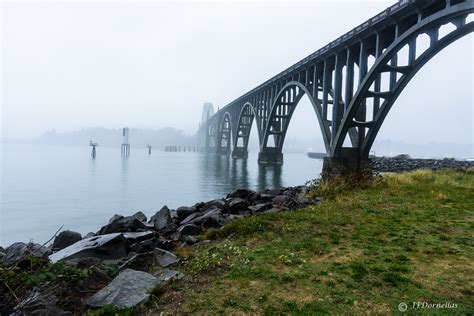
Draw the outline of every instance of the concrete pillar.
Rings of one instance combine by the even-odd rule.
[[[342,148],[341,154],[335,157],[325,157],[323,163],[322,178],[324,179],[348,175],[349,174],[358,173],[366,171],[371,171],[371,165],[370,161],[367,157],[361,158],[359,154],[359,148]]]
[[[258,162],[264,164],[282,164],[283,162],[283,155],[281,151],[278,148],[274,147],[267,147],[269,148],[265,148],[259,152],[258,158]]]

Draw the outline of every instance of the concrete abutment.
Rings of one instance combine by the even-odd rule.
[[[323,167],[321,175],[323,179],[325,179],[349,175],[352,174],[363,174],[367,172],[371,172],[372,169],[370,161],[367,157],[360,157],[358,148],[342,148],[341,152],[339,155],[332,157],[325,157],[323,163]]]

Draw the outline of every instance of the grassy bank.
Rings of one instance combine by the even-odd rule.
[[[184,259],[181,267],[189,275],[185,280],[166,286],[143,311],[163,310],[168,313],[233,314],[261,314],[368,313],[384,313],[398,312],[397,305],[402,302],[408,303],[408,313],[413,312],[412,302],[446,303],[457,304],[457,308],[447,312],[465,313],[474,311],[474,247],[473,243],[474,221],[474,170],[466,172],[446,171],[417,171],[405,174],[385,175],[382,180],[371,183],[366,188],[349,191],[343,184],[329,184],[321,190],[329,197],[317,206],[290,212],[264,215],[236,220],[217,231],[208,231],[204,237],[212,239],[211,243],[197,248],[183,248],[178,252]],[[447,309],[430,309],[429,313],[446,313]]]

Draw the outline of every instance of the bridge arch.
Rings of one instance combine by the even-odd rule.
[[[232,140],[232,120],[231,116],[229,112],[225,112],[222,119],[221,123],[219,125],[217,151],[218,154],[227,155],[229,154],[231,150]]]
[[[474,22],[466,23],[467,16],[474,14],[474,8],[471,1],[455,5],[440,11],[414,25],[403,33],[383,53],[375,62],[361,83],[345,112],[330,152],[331,156],[336,157],[341,156],[344,142],[350,128],[358,128],[359,141],[356,145],[360,159],[366,159],[378,133],[388,113],[400,94],[420,69],[439,52],[452,43],[474,31]],[[387,73],[392,73],[388,91],[370,91],[375,82],[382,74]],[[364,117],[366,112],[367,99],[377,97],[383,101],[378,110],[371,118]],[[416,51],[416,42],[417,36],[429,35],[430,41],[429,47],[419,55]],[[397,56],[406,46],[409,51],[409,60],[407,66],[397,66]],[[442,26],[451,23],[456,27],[443,37],[439,39],[439,31]],[[357,116],[364,112],[363,119]]]
[[[257,114],[253,105],[249,102],[245,102],[239,114],[233,139],[233,143],[232,158],[248,158],[248,146],[250,135],[254,120]],[[257,127],[259,140],[259,143],[261,143],[261,136],[259,122],[260,121],[256,120]],[[239,144],[239,140],[242,140],[242,144]]]
[[[262,137],[260,147],[259,162],[264,163],[268,163],[273,162],[282,163],[282,151],[284,142],[288,127],[295,109],[302,97],[306,94],[315,112],[322,134],[326,151],[330,153],[330,135],[329,124],[323,119],[322,112],[322,107],[320,101],[314,98],[306,86],[298,81],[290,81],[280,89],[273,101],[268,119],[263,129]],[[274,146],[269,146],[270,137],[273,137],[274,142]]]

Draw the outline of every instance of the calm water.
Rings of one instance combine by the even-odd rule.
[[[85,233],[98,230],[115,213],[130,215],[139,210],[150,216],[165,204],[172,208],[221,197],[238,187],[243,187],[258,190],[269,188],[302,184],[320,173],[322,166],[321,161],[307,158],[305,154],[284,154],[285,163],[281,166],[258,166],[256,153],[250,155],[247,161],[230,159],[226,157],[196,153],[169,153],[155,150],[150,157],[145,149],[132,149],[130,158],[124,159],[120,158],[120,148],[107,148],[99,147],[96,159],[90,159],[90,147],[64,147],[29,145],[16,145],[4,144],[2,148],[0,234],[0,246],[6,246],[16,241],[33,241],[40,243],[46,242],[59,227]]]

